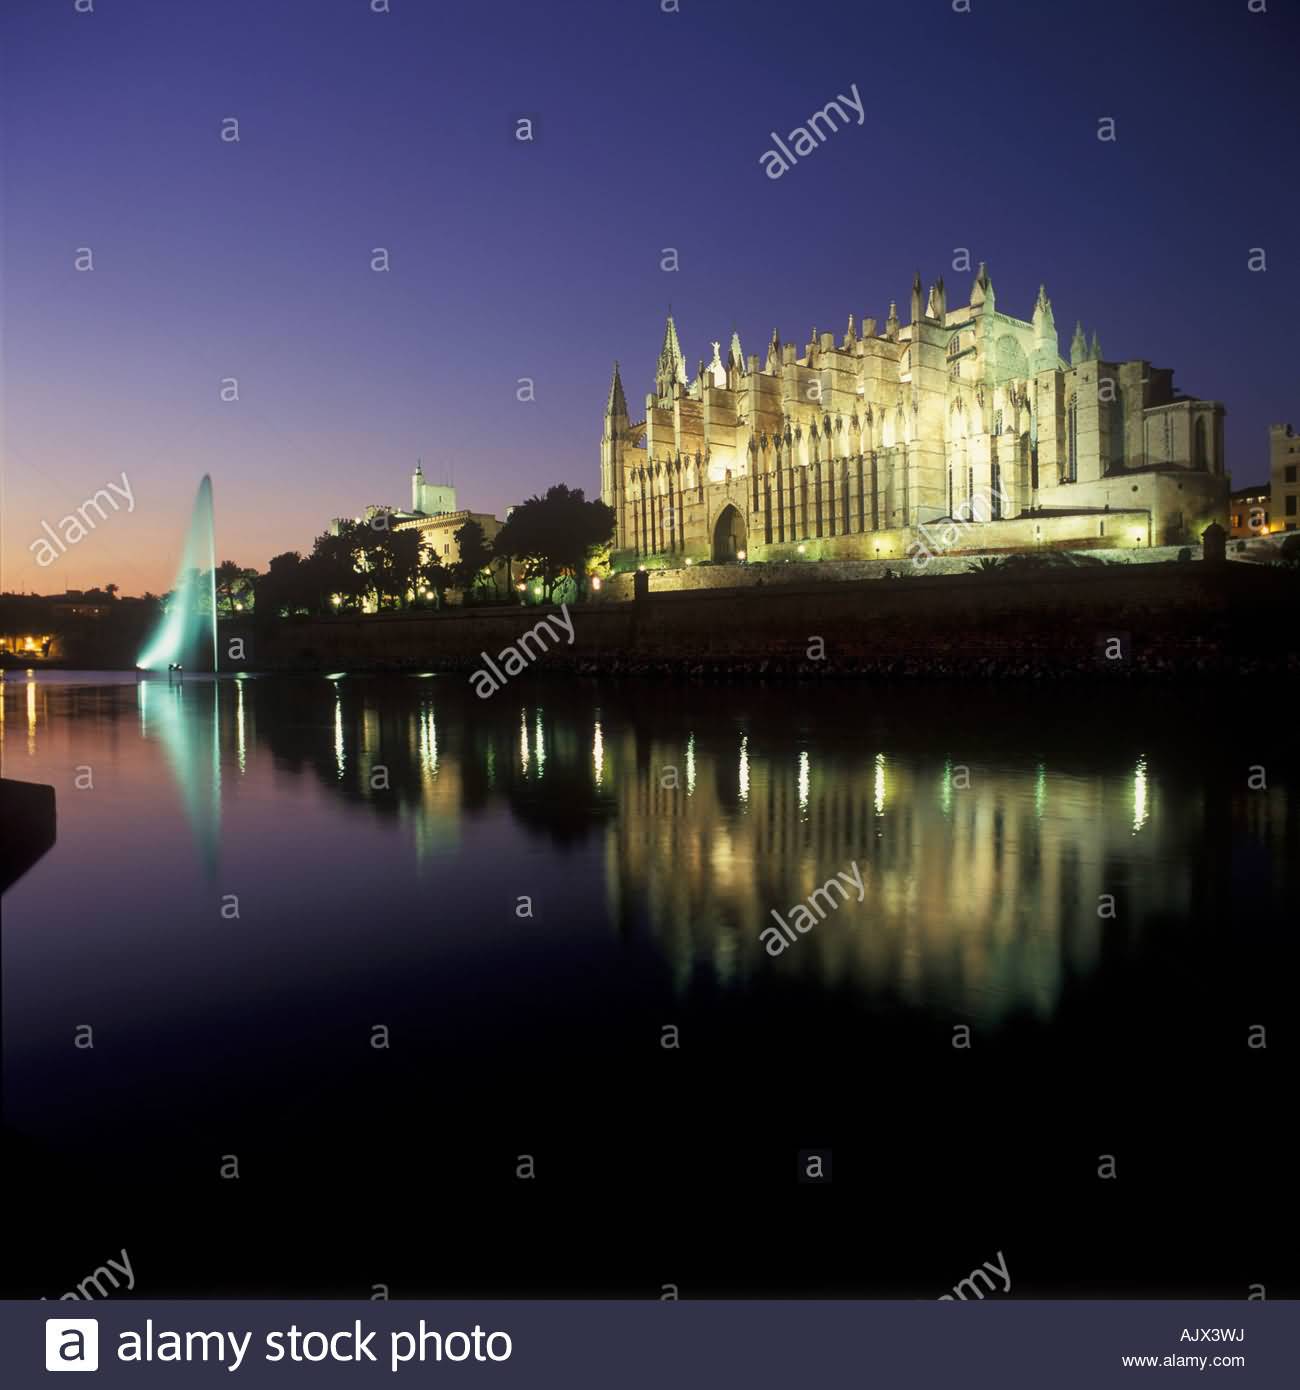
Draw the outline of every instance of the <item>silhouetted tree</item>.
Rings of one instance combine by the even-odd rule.
[[[461,525],[454,534],[453,538],[458,548],[459,559],[451,568],[455,584],[468,594],[477,586],[484,571],[492,562],[493,552],[486,539],[485,533],[480,523],[471,518]]]
[[[570,576],[579,590],[590,562],[612,538],[615,522],[614,511],[601,501],[586,501],[583,490],[557,484],[540,497],[533,496],[514,509],[495,541],[494,552],[498,557],[524,561],[526,578],[540,578],[546,601],[552,600],[557,583]]]
[[[290,551],[271,558],[266,573],[258,578],[256,589],[256,610],[260,616],[273,618],[315,608],[317,604],[317,591],[308,564],[298,552]]]

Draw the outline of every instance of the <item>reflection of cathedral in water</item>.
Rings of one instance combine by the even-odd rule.
[[[465,835],[468,819],[508,813],[513,829],[499,840],[511,854],[541,836],[555,852],[578,844],[603,845],[603,874],[586,861],[570,873],[564,911],[574,928],[650,938],[682,987],[713,980],[727,989],[773,982],[852,991],[869,1000],[987,1022],[1055,1012],[1071,979],[1094,976],[1107,953],[1125,953],[1160,924],[1234,915],[1227,875],[1235,853],[1255,871],[1254,892],[1278,901],[1293,883],[1297,828],[1284,788],[1244,798],[1222,760],[1189,768],[1166,710],[1128,712],[1139,728],[1080,747],[1079,699],[1040,707],[1033,740],[1022,733],[1024,709],[1001,698],[985,706],[880,696],[867,719],[856,695],[806,697],[793,690],[675,693],[552,684],[483,703],[446,678],[369,683],[342,679],[306,683],[232,682],[221,690],[139,693],[141,730],[162,734],[183,785],[234,798],[266,746],[275,776],[310,771],[319,787],[402,833],[417,875],[465,881],[478,899],[497,873]],[[854,863],[866,886],[773,959],[764,953],[760,932]],[[1122,751],[1162,727],[1165,744],[1148,755]],[[201,805],[214,842],[221,816],[187,793],[190,818]]]
[[[1163,807],[1142,759],[1127,773],[1067,777],[1040,766],[958,765],[880,751],[821,754],[785,742],[773,751],[745,733],[706,753],[696,740],[639,743],[631,731],[620,737],[602,733],[605,779],[617,788],[620,815],[609,831],[606,859],[612,913],[625,920],[643,915],[684,983],[701,968],[732,984],[761,970],[816,974],[822,986],[845,984],[918,1005],[947,1007],[989,1020],[1023,1009],[1051,1013],[1067,976],[1095,968],[1105,931],[1138,932],[1149,912],[1186,913],[1192,886],[1186,875],[1161,873],[1161,859],[1169,855]],[[774,961],[765,958],[759,939],[774,907],[783,912],[854,861],[865,879],[865,901],[851,897]],[[1183,806],[1173,811],[1191,829],[1197,811]]]

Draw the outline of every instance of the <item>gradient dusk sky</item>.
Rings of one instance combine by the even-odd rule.
[[[1237,486],[1267,476],[1267,425],[1300,418],[1298,350],[1297,4],[1272,0],[1260,16],[1243,0],[973,0],[969,15],[943,0],[819,4],[812,0],[670,0],[392,0],[382,15],[366,0],[98,0],[86,15],[70,0],[7,0],[3,7],[4,229],[4,589],[54,592],[116,581],[127,594],[169,588],[199,476],[213,475],[219,555],[256,568],[372,502],[409,505],[409,474],[418,455],[431,481],[454,475],[461,505],[495,513],[558,480],[598,493],[598,446],[612,360],[618,357],[633,410],[650,387],[670,300],[690,367],[738,328],[746,352],[762,353],[773,328],[802,345],[813,327],[841,334],[850,313],[884,319],[892,298],[906,322],[912,274],[947,279],[950,304],[963,303],[973,274],[951,268],[961,246],[988,263],[1000,309],[1027,319],[1040,280],[1047,285],[1065,353],[1077,317],[1110,358],[1144,357],[1175,370],[1181,390],[1225,402],[1229,467]],[[836,133],[775,182],[759,162],[771,142],[856,83],[866,120]],[[30,542],[125,470],[136,502],[42,570]],[[535,122],[534,143],[514,138],[520,116]],[[535,379],[535,402],[515,399],[521,377]],[[374,247],[387,248],[391,271],[371,271]],[[220,139],[226,117],[239,120],[239,143]],[[92,249],[94,270],[75,270],[78,247]],[[1114,143],[1096,138],[1102,117],[1115,119]],[[240,401],[222,403],[221,382],[233,376]],[[1265,249],[1267,271],[1249,271],[1251,248]],[[659,268],[671,246],[681,269]]]

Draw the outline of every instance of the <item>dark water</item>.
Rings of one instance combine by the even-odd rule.
[[[7,1292],[56,1296],[125,1247],[142,1294],[519,1293],[857,1293],[935,1298],[1000,1251],[1016,1296],[1294,1293],[1295,915],[1300,824],[1294,697],[1255,688],[716,686],[518,681],[480,702],[461,678],[187,680],[183,689],[113,677],[27,679],[4,679],[4,775],[57,787],[58,843],[4,898],[5,1084],[10,1203],[39,1214],[5,1260]],[[848,896],[823,893],[810,930],[770,956],[759,934],[841,872]],[[830,1151],[828,1184],[798,1182],[800,1151]]]

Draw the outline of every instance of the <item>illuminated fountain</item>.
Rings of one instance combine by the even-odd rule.
[[[212,671],[217,670],[217,619],[215,589],[215,557],[211,476],[205,474],[198,488],[171,601],[165,614],[137,662],[138,669],[161,671],[175,668],[198,669],[206,662],[205,647],[210,642]]]

